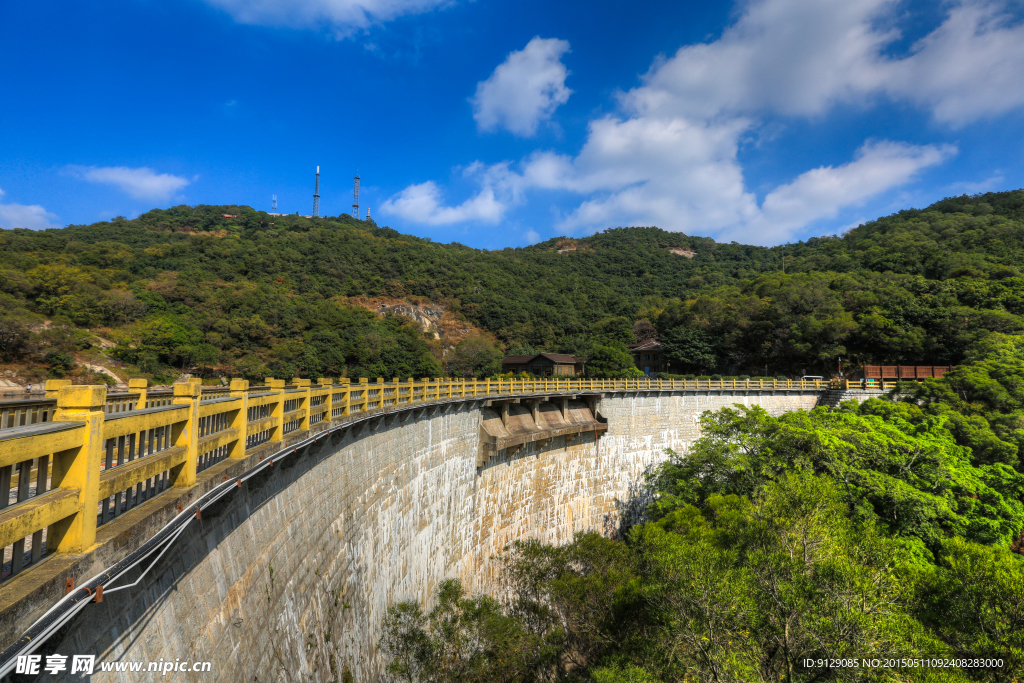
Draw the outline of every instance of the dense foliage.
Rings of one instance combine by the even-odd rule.
[[[701,417],[701,436],[684,457],[674,454],[652,475],[647,518],[615,540],[585,533],[561,548],[530,542],[516,542],[502,555],[502,599],[466,596],[457,581],[443,584],[429,613],[410,601],[393,606],[385,621],[382,642],[394,681],[572,681],[598,683],[832,681],[1019,681],[1024,672],[1024,476],[1019,469],[1019,422],[1024,416],[1024,337],[991,336],[968,352],[967,362],[945,377],[881,399],[772,417],[759,408],[730,407]],[[804,659],[951,657],[964,654],[1002,658],[1002,669],[942,668],[803,668]]]
[[[398,322],[383,322],[351,305],[353,297],[380,297],[442,305],[509,348],[519,347],[589,356],[599,347],[616,347],[657,334],[669,345],[673,373],[773,374],[831,374],[840,356],[853,365],[869,362],[957,364],[970,346],[992,332],[1024,332],[1024,190],[946,199],[923,210],[908,210],[865,224],[845,234],[771,248],[731,244],[649,228],[618,228],[580,239],[559,238],[525,248],[485,251],[413,237],[345,216],[317,219],[272,215],[237,206],[179,206],[127,219],[35,232],[22,229],[0,231],[0,352],[6,361],[28,353],[67,352],[32,334],[44,315],[69,328],[109,328],[121,358],[154,375],[194,365],[257,378],[266,372],[284,375],[419,376],[450,372],[481,374],[494,369],[483,353],[483,365],[447,364],[437,343]]]

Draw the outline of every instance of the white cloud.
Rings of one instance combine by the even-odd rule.
[[[382,214],[396,216],[415,223],[438,226],[466,222],[475,222],[493,224],[499,222],[510,207],[521,200],[519,186],[521,182],[515,174],[511,173],[507,162],[486,166],[478,161],[462,169],[462,175],[481,187],[473,197],[456,206],[444,206],[441,189],[432,181],[411,185],[384,202],[381,207]]]
[[[487,80],[478,83],[476,93],[471,101],[479,130],[488,131],[504,128],[517,135],[528,137],[535,135],[539,124],[551,117],[557,107],[567,102],[572,92],[564,85],[568,72],[561,59],[570,47],[568,41],[556,39],[543,39],[538,36],[532,39],[523,50],[510,53],[504,62],[498,66]]]
[[[321,26],[329,27],[340,38],[350,35],[356,31],[409,14],[417,14],[450,4],[450,0],[205,0],[210,4],[225,11],[237,22],[246,24],[294,28],[313,28]]]
[[[609,190],[584,201],[559,226],[568,231],[589,230],[618,225],[656,225],[664,229],[711,235],[758,244],[775,243],[792,237],[799,229],[817,220],[835,218],[841,210],[913,180],[921,170],[943,163],[957,152],[951,145],[913,145],[888,141],[871,141],[860,147],[853,161],[837,167],[824,166],[806,172],[770,192],[760,205],[745,186],[736,156],[738,131],[727,127],[697,126],[682,119],[662,120],[634,119],[626,121],[604,121],[604,126],[594,128],[583,152],[571,164],[573,172],[561,177],[561,188],[580,191]],[[536,183],[537,173],[527,164],[523,175],[525,183]],[[624,171],[616,185],[614,172],[620,168]],[[615,158],[633,159],[631,166]],[[550,159],[541,159],[542,165],[551,165]]]
[[[657,225],[665,229],[695,231],[705,234],[748,221],[757,214],[756,198],[745,190],[741,169],[736,162],[739,136],[748,124],[743,120],[734,120],[715,125],[678,118],[670,119],[640,118],[626,119],[604,118],[592,123],[587,143],[575,159],[539,153],[527,161],[522,172],[523,186],[568,190],[593,195],[562,221],[560,227],[569,231],[619,225]]]
[[[486,186],[476,195],[457,206],[451,207],[443,206],[439,188],[432,180],[424,183],[409,186],[397,195],[385,201],[381,208],[383,213],[397,216],[416,223],[436,226],[470,221],[489,223],[498,223],[508,206],[496,198],[494,189]]]
[[[147,167],[134,168],[124,167],[94,167],[68,166],[67,170],[70,174],[90,182],[113,185],[134,198],[146,200],[163,201],[169,200],[175,193],[190,183],[188,179],[164,173],[160,174]]]
[[[890,32],[873,30],[872,22],[882,10],[893,6],[888,0],[845,0],[841,3],[812,0],[756,0],[745,5],[743,15],[713,43],[684,46],[671,58],[655,64],[644,78],[645,84],[624,96],[626,107],[642,115],[683,116],[708,119],[724,114],[767,110],[794,115],[817,115],[834,101],[871,88],[880,79],[874,68],[878,51],[895,36]]]
[[[536,231],[531,229],[526,232],[524,236],[529,244],[534,244],[541,241],[540,234]]]
[[[947,186],[944,191],[952,193],[963,194],[972,194],[983,193],[995,190],[1005,183],[1005,176],[1001,175],[994,175],[978,182],[964,181],[956,182]]]
[[[876,141],[865,144],[858,152],[854,161],[838,167],[820,167],[804,173],[790,183],[777,188],[766,196],[762,204],[759,218],[747,226],[746,237],[756,242],[762,227],[774,233],[790,235],[798,229],[816,220],[836,217],[840,208],[854,205],[889,189],[906,183],[923,169],[939,164],[957,153],[956,148],[950,145],[931,145],[919,146],[887,141]]]
[[[982,116],[1002,113],[1024,104],[1024,24],[1013,22],[997,1],[965,0],[953,6],[940,26],[916,43],[908,56],[892,58],[884,52],[901,34],[893,28],[900,3],[889,0],[846,0],[840,4],[813,0],[760,0],[749,3],[740,18],[713,43],[684,46],[670,59],[656,64],[644,78],[645,84],[623,96],[625,106],[641,115],[681,115],[701,118],[768,111],[785,115],[812,116],[821,114],[837,103],[870,104],[871,98],[882,95],[923,105],[939,121],[960,126]]]
[[[936,30],[918,42],[911,57],[888,64],[884,87],[893,97],[903,96],[930,110],[937,120],[955,126],[961,126],[984,116],[1002,114],[1024,105],[1024,23],[1014,22],[998,3],[966,2],[952,9],[946,21]]]
[[[36,230],[61,227],[53,221],[58,217],[47,211],[41,205],[25,205],[12,203],[10,204],[0,203],[0,229],[24,228]],[[0,198],[6,193],[0,188]]]

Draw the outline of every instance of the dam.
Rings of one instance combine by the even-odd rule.
[[[97,661],[208,661],[216,681],[339,680],[345,670],[357,681],[377,681],[385,664],[375,646],[388,605],[404,600],[427,600],[441,580],[457,576],[472,593],[494,591],[497,565],[493,557],[519,538],[562,544],[582,530],[612,535],[636,510],[644,473],[665,458],[665,448],[684,451],[697,436],[701,413],[734,404],[761,406],[773,415],[835,402],[837,389],[821,382],[599,380],[343,382],[269,379],[261,388],[236,379],[230,389],[202,391],[198,385],[179,385],[164,398],[138,382],[120,413],[95,392],[83,402],[81,387],[54,387],[53,419],[34,428],[71,421],[86,431],[95,417],[92,446],[67,440],[35,451],[53,450],[53,467],[92,448],[100,462],[97,493],[90,498],[72,465],[60,465],[50,489],[32,512],[22,502],[0,513],[4,541],[38,538],[44,528],[55,549],[0,585],[0,622],[5,658],[26,650],[26,630],[39,624],[58,602],[77,595],[75,616],[49,634],[37,654],[93,654]],[[122,461],[126,435],[166,428],[166,448]],[[160,680],[160,673],[95,673],[95,680]],[[174,536],[162,546],[150,545],[173,524]],[[210,680],[211,673],[178,673],[183,680]],[[69,490],[83,508],[69,516]],[[41,680],[78,680],[77,675],[58,674]],[[14,458],[0,448],[0,467]],[[98,509],[95,525],[82,510]],[[112,567],[127,567],[115,582]],[[14,441],[44,437],[29,433]]]

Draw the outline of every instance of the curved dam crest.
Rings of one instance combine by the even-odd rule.
[[[579,531],[613,532],[646,470],[664,459],[664,449],[685,450],[697,436],[699,414],[734,404],[760,405],[773,414],[814,408],[822,398],[818,392],[765,395],[706,395],[690,391],[605,394],[561,408],[566,423],[590,410],[606,429],[545,438],[515,436],[516,420],[554,420],[555,403],[515,408],[504,418],[488,401],[472,400],[386,416],[323,440],[307,452],[255,478],[193,522],[136,590],[113,594],[75,620],[56,648],[58,654],[97,654],[100,661],[147,661],[185,659],[212,662],[216,681],[340,680],[343,665],[361,682],[378,680],[384,663],[375,646],[388,605],[404,600],[428,601],[440,580],[459,577],[470,592],[494,591],[497,565],[492,557],[518,538],[563,544]],[[157,673],[97,673],[93,680],[162,680]],[[210,674],[176,674],[184,680],[210,680]]]

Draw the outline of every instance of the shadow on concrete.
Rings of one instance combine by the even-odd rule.
[[[625,538],[631,528],[647,521],[647,509],[654,499],[653,489],[649,481],[660,463],[652,463],[647,466],[639,478],[629,482],[625,499],[615,498],[614,503],[616,514],[604,516],[602,533],[607,537],[621,540]]]

